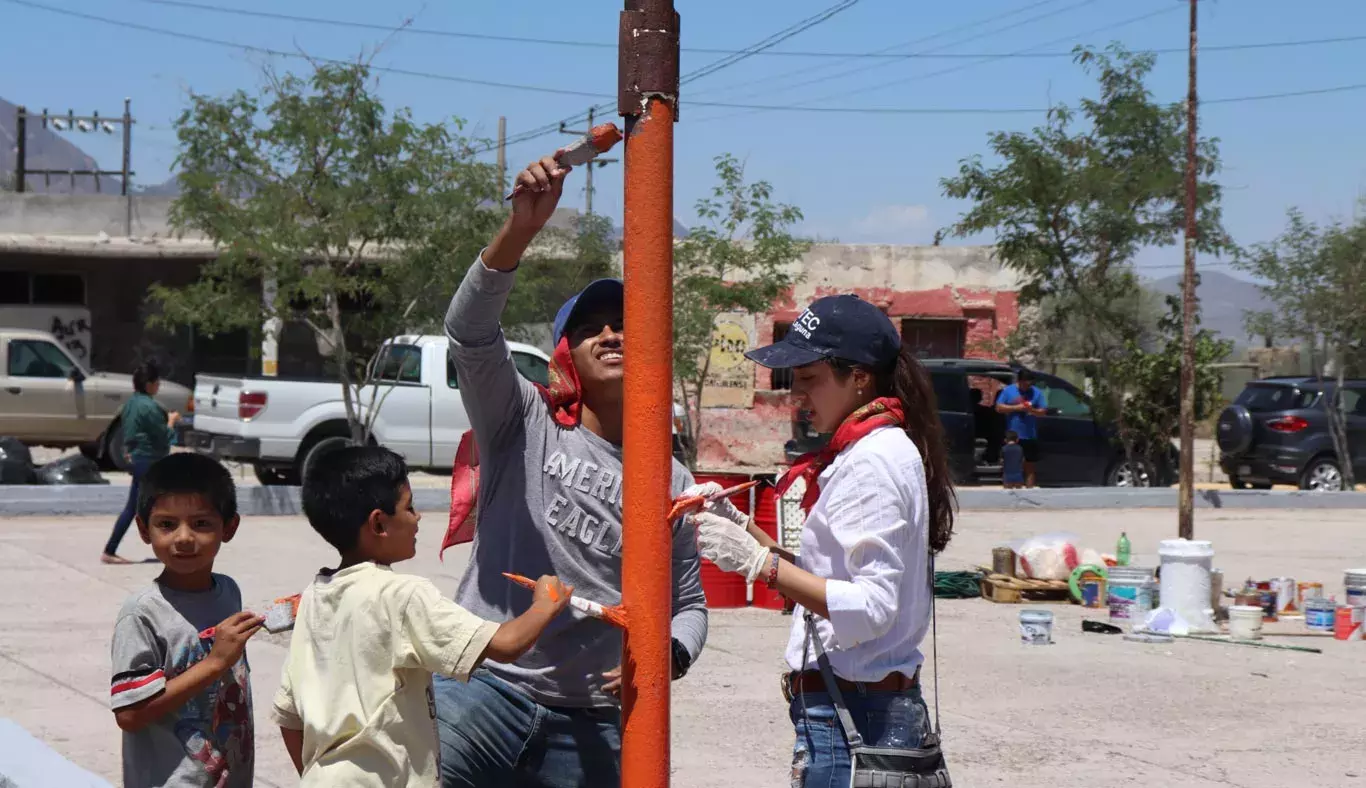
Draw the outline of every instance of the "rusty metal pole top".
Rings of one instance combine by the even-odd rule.
[[[667,102],[674,108],[674,121],[678,121],[677,104],[680,81],[680,16],[674,9],[672,0],[627,0],[620,18],[619,35],[619,62],[618,113],[629,119],[643,115],[648,98],[657,98]]]

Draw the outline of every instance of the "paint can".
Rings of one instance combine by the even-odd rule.
[[[1345,573],[1344,582],[1346,593],[1345,602],[1349,605],[1366,606],[1366,568],[1349,570]]]
[[[1292,616],[1298,614],[1300,610],[1296,597],[1297,587],[1295,579],[1287,577],[1277,577],[1270,581],[1271,587],[1275,594],[1276,612],[1278,616]]]
[[[1263,613],[1263,609],[1259,606],[1234,605],[1229,608],[1229,636],[1235,640],[1259,640],[1261,637]]]
[[[1366,613],[1366,608],[1346,605],[1341,605],[1336,608],[1334,633],[1336,640],[1363,640],[1363,618]]]
[[[1151,569],[1133,566],[1117,566],[1108,568],[1107,585],[1107,603],[1109,608],[1111,623],[1139,625],[1146,619],[1148,613],[1152,608],[1153,582]]]
[[[1103,592],[1105,581],[1093,575],[1088,575],[1079,584],[1081,592],[1081,603],[1084,607],[1093,608],[1103,607],[1105,598]]]
[[[1255,584],[1259,597],[1259,603],[1265,611],[1264,622],[1276,622],[1278,619],[1276,601],[1276,593],[1270,581],[1259,581]]]
[[[1021,642],[1026,645],[1047,645],[1052,644],[1053,613],[1051,611],[1035,609],[1027,609],[1021,611],[1019,615]]]
[[[1012,577],[1016,576],[1015,568],[1016,562],[1015,552],[1011,547],[999,547],[993,548],[993,573]]]
[[[1309,600],[1320,598],[1324,596],[1322,584],[1317,582],[1299,582],[1297,585],[1297,593],[1300,609],[1303,613],[1306,609],[1306,605]]]
[[[1334,632],[1336,605],[1333,600],[1320,597],[1307,599],[1304,604],[1306,628],[1311,631],[1330,633]]]

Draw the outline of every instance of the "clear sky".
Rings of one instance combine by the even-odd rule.
[[[853,59],[759,55],[686,84],[677,139],[676,215],[687,225],[694,221],[692,205],[711,186],[711,158],[726,151],[745,159],[749,176],[771,181],[779,199],[801,206],[807,232],[847,242],[926,243],[964,207],[942,197],[938,182],[964,157],[984,151],[988,131],[1031,128],[1042,120],[1041,112],[883,114],[762,110],[699,106],[700,102],[836,108],[1032,109],[1094,93],[1094,84],[1068,59],[1002,55],[1068,52],[1074,44],[1119,41],[1134,49],[1183,49],[1187,41],[1187,5],[1179,0],[981,0],[969,3],[864,0],[775,47],[773,51],[955,55],[951,58]],[[1217,103],[1221,99],[1366,85],[1366,5],[1357,0],[1318,0],[1296,4],[1269,0],[1201,2],[1201,60],[1202,132],[1223,139],[1226,224],[1239,243],[1266,240],[1280,229],[1285,208],[1297,205],[1317,220],[1350,214],[1366,180],[1361,141],[1366,120],[1366,88],[1257,101]],[[471,133],[492,138],[502,114],[512,135],[569,117],[616,95],[615,48],[398,33],[249,17],[128,0],[21,0],[55,8],[267,49],[346,59],[382,44],[375,66],[535,87],[534,91],[388,73],[379,74],[379,91],[391,106],[409,105],[420,120],[462,117]],[[134,134],[134,167],[142,184],[165,181],[175,154],[172,121],[190,92],[218,93],[257,86],[264,63],[304,69],[304,62],[75,17],[11,0],[0,0],[6,44],[0,48],[0,97],[30,106],[116,113],[129,95],[140,123]],[[399,0],[383,6],[350,0],[191,0],[206,5],[398,27],[408,17],[416,29],[606,44],[616,41],[618,2],[472,2]],[[691,49],[740,50],[836,4],[836,0],[689,0],[681,3],[685,74],[725,56]],[[1178,102],[1185,94],[1186,56],[1162,54],[1150,86],[1159,98]],[[622,196],[619,164],[598,171],[596,208],[620,221]],[[509,148],[513,169],[568,139],[553,133]],[[118,162],[118,139],[76,134],[74,140],[108,167]],[[1180,245],[1142,255],[1143,270],[1155,276],[1176,272]],[[1356,36],[1362,40],[1291,47],[1216,51],[1219,46]],[[582,206],[582,191],[567,195],[566,204]]]

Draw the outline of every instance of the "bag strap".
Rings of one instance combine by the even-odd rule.
[[[840,723],[850,750],[863,746],[863,741],[849,712],[837,683],[828,655],[815,634],[814,615],[807,609],[805,616],[807,642],[815,647],[819,668],[826,686],[827,692],[831,697]]]
[[[847,742],[851,749],[863,746],[863,740],[857,729],[839,688],[828,656],[815,632],[814,615],[809,609],[804,612],[806,635],[803,651],[803,664],[807,663],[807,649],[812,646],[816,652],[817,662],[828,693],[830,695]],[[942,728],[940,720],[939,680],[939,670],[937,654],[937,608],[934,590],[935,564],[933,552],[927,551],[928,584],[931,603],[931,617],[934,717],[933,726],[930,732],[935,744],[942,738]]]

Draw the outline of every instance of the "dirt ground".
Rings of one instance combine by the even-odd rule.
[[[1366,643],[1304,637],[1272,638],[1272,642],[1321,647],[1322,655],[1190,641],[1148,646],[1081,632],[1082,608],[1051,604],[1057,618],[1054,646],[1024,647],[1018,638],[1018,606],[971,600],[939,602],[940,688],[946,751],[956,786],[1030,788],[1066,786],[1239,786],[1253,788],[1366,786]],[[120,735],[108,710],[109,630],[123,597],[155,576],[156,565],[109,567],[95,561],[112,518],[18,518],[0,521],[0,595],[9,602],[0,609],[0,717],[11,718],[67,758],[118,783]],[[791,619],[770,610],[714,610],[708,646],[690,676],[673,686],[672,783],[681,788],[739,785],[774,788],[788,785],[792,730],[776,681]],[[1340,595],[1343,569],[1366,565],[1366,511],[1198,511],[1197,535],[1214,541],[1217,565],[1230,580],[1284,576],[1319,581]],[[939,569],[959,569],[990,561],[990,547],[1010,538],[1055,530],[1075,531],[1099,549],[1110,550],[1122,529],[1132,538],[1136,562],[1153,562],[1158,540],[1176,533],[1175,512],[1146,509],[1077,512],[965,513]],[[221,555],[218,569],[237,578],[249,606],[301,587],[316,568],[335,562],[323,542],[299,518],[252,518]],[[293,785],[292,770],[267,713],[285,651],[284,636],[262,636],[250,645],[257,727],[257,784],[267,786]],[[420,556],[399,568],[430,577],[449,593],[462,573],[468,553],[457,549],[436,560],[443,518],[429,514],[422,529]],[[135,559],[151,556],[132,534],[122,553]]]

